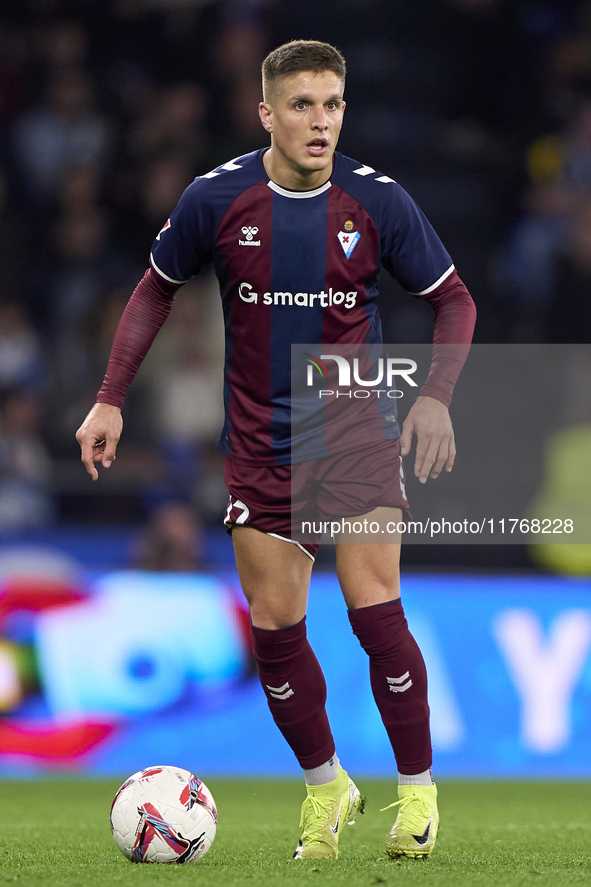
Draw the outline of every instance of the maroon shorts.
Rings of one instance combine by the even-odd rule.
[[[322,532],[302,532],[303,525],[313,525],[366,514],[380,506],[401,508],[405,522],[411,519],[404,483],[404,471],[399,441],[381,441],[370,449],[330,456],[290,466],[249,466],[226,457],[223,473],[230,497],[223,522],[230,532],[233,526],[248,526],[298,545],[314,559],[320,543]]]

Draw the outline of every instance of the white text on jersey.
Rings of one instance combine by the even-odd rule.
[[[347,309],[353,308],[356,304],[358,291],[351,291],[346,293],[342,291],[334,291],[331,286],[327,292],[323,290],[319,293],[298,292],[294,294],[288,291],[266,292],[262,294],[261,301],[263,305],[276,305],[306,307],[314,307],[315,303],[323,308],[342,305]],[[256,304],[259,300],[259,293],[254,291],[251,284],[247,282],[241,282],[238,288],[239,295],[242,301]]]

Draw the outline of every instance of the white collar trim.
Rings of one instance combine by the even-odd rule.
[[[291,191],[283,188],[272,181],[268,181],[268,187],[275,192],[285,197],[296,199],[307,199],[315,197],[323,193],[331,187],[331,182],[329,181],[318,188],[310,191]]]

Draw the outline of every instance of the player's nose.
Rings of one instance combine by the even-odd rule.
[[[312,120],[312,128],[322,130],[328,129],[328,122],[325,110],[321,105],[320,107],[316,108]]]

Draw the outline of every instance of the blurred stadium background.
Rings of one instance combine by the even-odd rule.
[[[219,526],[226,498],[216,440],[220,425],[222,337],[216,282],[209,274],[186,285],[127,398],[124,435],[116,465],[93,485],[81,467],[74,432],[95,399],[120,311],[146,267],[150,244],[189,181],[221,162],[267,144],[257,116],[260,61],[272,47],[292,38],[322,38],[340,47],[348,61],[347,110],[340,150],[395,177],[415,198],[435,225],[478,305],[477,343],[578,344],[571,396],[549,406],[549,416],[561,412],[563,435],[551,443],[554,462],[571,478],[581,518],[591,526],[591,330],[591,5],[581,0],[297,0],[21,0],[0,10],[0,773],[7,775],[70,771],[120,775],[165,759],[205,774],[296,773],[295,765],[272,726],[252,672],[247,629],[228,538]],[[403,593],[410,620],[428,659],[438,773],[472,776],[591,776],[591,545],[531,547],[520,545],[405,545]],[[392,762],[370,698],[364,660],[340,606],[333,637],[320,630],[339,600],[330,548],[324,546],[311,596],[310,631],[329,676],[331,715],[341,755],[350,769],[378,775],[390,772]],[[384,274],[381,307],[386,343],[430,342],[431,309],[406,295]],[[541,459],[536,492],[550,489]],[[255,730],[258,747],[242,749],[240,739]]]

